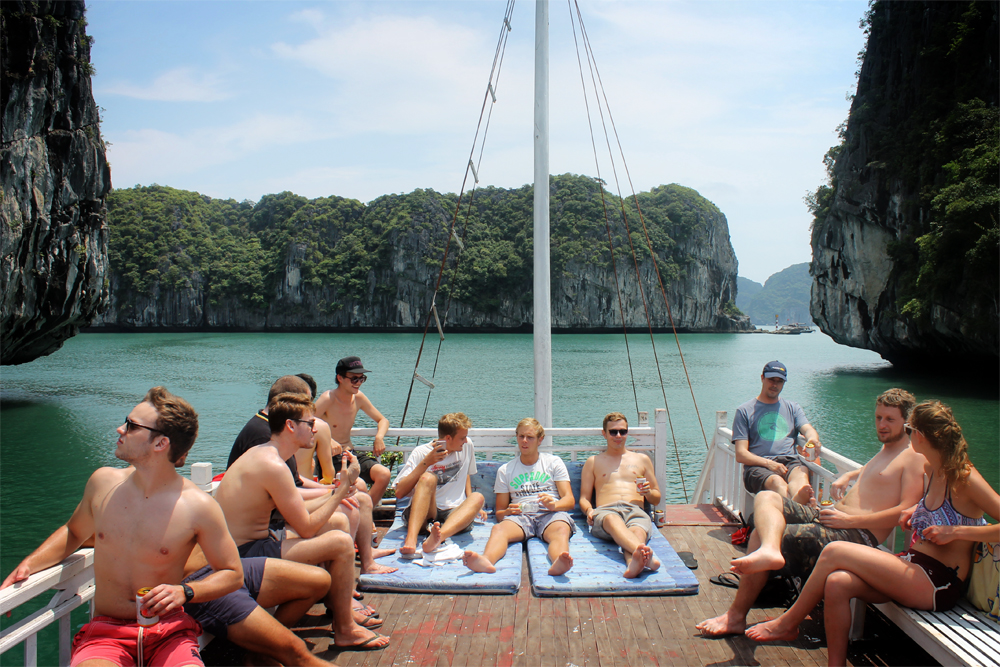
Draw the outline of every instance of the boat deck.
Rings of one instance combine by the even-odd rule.
[[[320,657],[340,665],[455,665],[826,665],[827,657],[821,620],[808,620],[796,642],[758,644],[740,636],[712,640],[700,637],[693,625],[702,620],[725,612],[737,591],[709,583],[709,578],[727,570],[730,559],[744,552],[732,546],[729,537],[738,527],[727,523],[712,505],[680,505],[667,507],[670,524],[660,529],[677,551],[692,551],[698,561],[699,595],[689,596],[572,598],[535,598],[531,593],[526,562],[522,566],[522,587],[517,595],[443,595],[366,593],[365,602],[374,605],[386,623],[379,631],[392,637],[391,645],[383,651],[356,652],[332,650],[328,618],[322,605],[314,607],[295,630]],[[850,656],[852,665],[936,665],[935,661],[877,613],[868,613],[865,637],[873,638],[853,643]],[[217,640],[206,649],[205,662],[210,665],[244,664],[243,658]],[[777,615],[782,609],[753,609],[748,620],[751,624]]]

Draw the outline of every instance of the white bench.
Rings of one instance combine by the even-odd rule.
[[[966,665],[971,666],[1000,665],[1000,625],[984,612],[978,610],[964,597],[953,609],[943,612],[921,611],[904,607],[892,602],[873,605],[894,623],[942,665]]]

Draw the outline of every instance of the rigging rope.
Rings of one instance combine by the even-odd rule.
[[[597,83],[600,79],[595,57],[587,34],[582,15],[576,0],[567,0],[570,13],[571,24],[574,24],[573,31],[577,52],[578,66],[580,70],[581,82],[584,79],[579,54],[579,46],[577,42],[573,8],[575,7],[576,20],[579,21],[581,38],[587,58],[594,92],[608,150],[612,170],[615,180],[623,223],[635,267],[637,284],[643,304],[655,363],[665,407],[668,423],[670,430],[679,474],[686,502],[687,500],[686,484],[679,455],[679,449],[675,430],[673,426],[672,419],[663,381],[661,368],[655,346],[655,341],[648,304],[643,287],[638,259],[632,239],[627,212],[624,205],[624,199],[621,195],[621,188],[615,164],[614,154],[611,149],[607,127],[601,102],[601,96],[604,100],[604,105],[608,110],[608,116],[614,129],[622,161],[628,174],[627,165],[616,130],[602,82],[599,87]],[[643,227],[646,237],[648,248],[658,279],[660,276],[655,254],[649,239],[644,220],[641,215],[641,211],[638,207],[638,201],[633,190],[633,194],[640,214],[640,218],[643,222]],[[660,285],[662,294],[670,314],[670,306],[660,278]],[[678,349],[680,349],[675,325],[671,315],[670,319],[671,327],[678,342]],[[603,180],[598,181],[601,189],[602,203],[604,200]],[[599,171],[599,163],[595,146],[595,162]],[[586,106],[588,118],[588,125],[590,122],[589,102]],[[586,87],[584,83],[584,91],[586,100]],[[698,413],[697,404],[695,403],[696,414]],[[591,128],[592,143],[593,145],[593,132]],[[700,413],[698,419],[701,424]],[[702,426],[702,432],[704,437],[704,430]],[[597,95],[600,89],[600,97]],[[690,377],[688,381],[690,388]],[[685,374],[687,375],[686,365]],[[631,187],[631,178],[629,182]],[[683,364],[683,356],[681,359]]]
[[[508,36],[512,29],[511,19],[515,0],[508,1],[495,52],[494,59],[477,126],[472,147],[446,240],[445,247],[423,333],[400,424],[401,429],[404,426],[427,335],[432,319],[435,315],[437,297],[440,291],[453,237],[457,238],[455,227],[459,216],[470,170],[472,171],[474,180],[467,210],[466,223],[463,227],[463,242],[466,234],[472,202],[478,183],[478,170],[473,161],[481,130],[482,138],[478,163],[480,166],[492,112],[492,105],[496,103],[496,93]],[[443,335],[439,339],[432,377],[435,377],[443,341]],[[442,331],[451,305],[451,293],[450,289],[445,312],[445,321],[441,323]],[[430,388],[421,421],[422,426],[429,406]],[[461,247],[457,256],[452,281],[457,277],[458,263],[458,256],[461,252]],[[397,446],[401,438],[397,437]],[[486,119],[484,128],[484,114]]]

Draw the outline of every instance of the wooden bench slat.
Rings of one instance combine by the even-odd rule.
[[[876,604],[883,613],[937,660],[943,664],[953,664],[957,661],[966,665],[1000,664],[1000,627],[963,600],[950,612],[932,612],[909,609],[893,603]]]

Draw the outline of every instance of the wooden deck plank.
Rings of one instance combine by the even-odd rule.
[[[367,593],[365,601],[375,606],[385,621],[382,632],[392,638],[386,651],[366,653],[326,651],[322,628],[303,627],[299,632],[308,639],[316,654],[345,666],[357,665],[415,667],[426,665],[575,665],[579,666],[640,665],[825,665],[826,648],[804,638],[791,643],[756,644],[741,635],[719,639],[700,638],[693,626],[698,622],[725,612],[737,591],[708,583],[710,577],[729,570],[729,560],[743,552],[732,547],[729,537],[736,527],[717,524],[672,526],[660,530],[677,551],[693,551],[700,565],[694,572],[700,584],[699,595],[632,598],[536,598],[531,595],[526,565],[522,563],[522,589],[514,596],[467,596],[391,593]],[[900,648],[874,639],[853,655],[866,664],[901,664],[894,657]],[[752,623],[779,614],[782,609],[752,609],[748,621]],[[822,636],[822,624],[805,625],[803,635]],[[322,607],[314,607],[310,614],[321,614]]]

